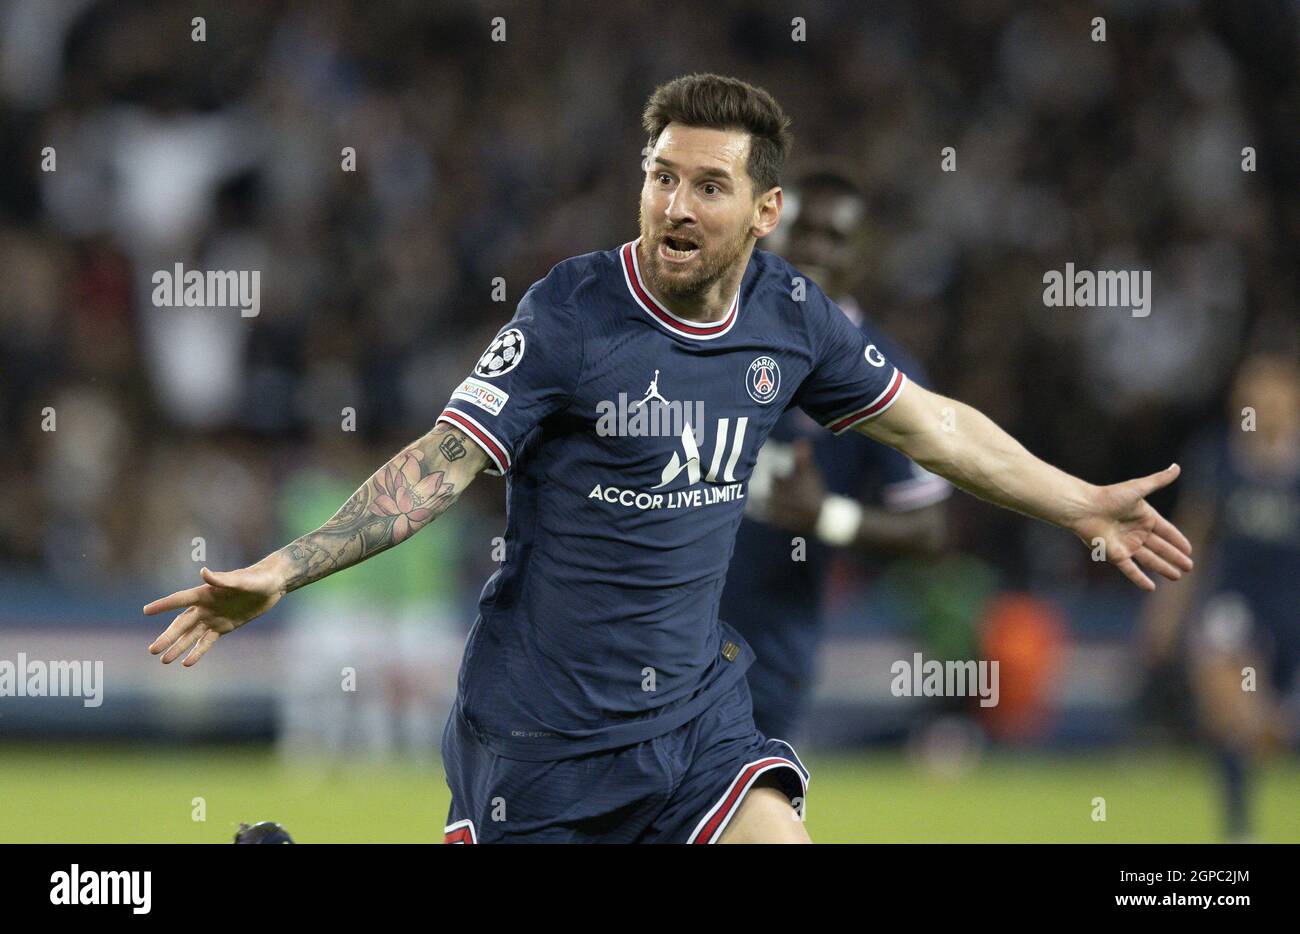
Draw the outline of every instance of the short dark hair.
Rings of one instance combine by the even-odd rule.
[[[643,113],[643,125],[653,147],[666,126],[674,122],[688,126],[744,130],[750,134],[751,144],[746,169],[753,182],[755,196],[780,184],[780,175],[794,139],[788,128],[790,121],[774,98],[766,91],[735,78],[706,73],[698,73],[679,77],[657,87],[649,99]]]

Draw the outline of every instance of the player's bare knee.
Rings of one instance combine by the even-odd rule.
[[[774,783],[759,783],[747,793],[737,813],[719,839],[719,843],[780,844],[812,843],[799,811],[792,804],[788,796]]]

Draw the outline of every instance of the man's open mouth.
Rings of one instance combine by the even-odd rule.
[[[698,251],[699,247],[694,241],[678,236],[665,236],[662,240],[662,246],[665,253],[669,258],[682,260],[690,257]]]

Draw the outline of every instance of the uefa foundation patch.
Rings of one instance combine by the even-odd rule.
[[[470,403],[486,411],[495,416],[500,414],[509,398],[509,394],[489,384],[468,376],[452,394],[452,399],[459,399]]]

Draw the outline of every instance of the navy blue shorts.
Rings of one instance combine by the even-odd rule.
[[[760,658],[751,666],[746,674],[752,698],[754,720],[757,727],[765,736],[798,741],[811,693],[803,684],[765,665]]]
[[[596,843],[716,843],[749,789],[765,774],[776,779],[798,812],[791,819],[802,817],[809,773],[786,742],[766,739],[754,726],[748,686],[743,678],[697,718],[659,737],[627,747],[560,760],[536,762],[503,757],[485,747],[456,705],[442,739],[444,765],[452,797],[445,834],[447,843],[531,842]]]

